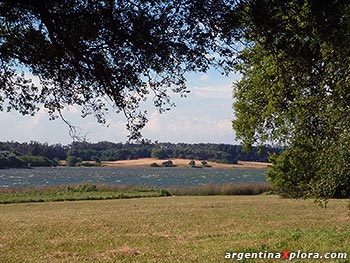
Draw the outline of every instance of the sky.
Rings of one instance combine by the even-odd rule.
[[[151,103],[147,103],[148,118],[149,120],[142,132],[144,138],[154,141],[178,143],[221,143],[236,144],[235,135],[231,124],[234,114],[232,107],[233,102],[232,93],[232,83],[238,79],[238,75],[232,74],[228,76],[223,76],[214,68],[205,73],[192,73],[187,75],[187,86],[191,91],[186,98],[182,98],[177,94],[172,94],[172,99],[175,103],[176,107],[160,115],[156,108],[152,107]],[[34,117],[24,116],[16,112],[0,112],[0,141],[15,141],[22,142],[37,141],[42,143],[46,142],[50,144],[60,143],[66,145],[72,142],[67,125],[60,119],[50,121],[47,111],[43,107]],[[126,128],[126,121],[123,114],[109,113],[107,119],[108,126],[97,123],[96,119],[91,116],[85,118],[81,117],[80,109],[76,107],[71,107],[63,111],[64,117],[72,124],[80,128],[80,133],[86,136],[87,141],[92,142],[106,141],[115,142],[127,142],[129,133]]]

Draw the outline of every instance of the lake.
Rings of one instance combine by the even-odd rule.
[[[79,168],[60,167],[56,168],[43,168],[21,169],[10,169],[0,170],[0,187],[16,187],[39,186],[48,186],[89,183],[94,184],[126,185],[163,187],[194,186],[212,183],[217,184],[249,182],[266,182],[265,175],[265,170],[224,169],[217,169],[207,168],[203,169],[193,168],[121,168],[103,167]]]

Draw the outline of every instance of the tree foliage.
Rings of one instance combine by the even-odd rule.
[[[43,167],[58,166],[59,163],[57,161],[51,160],[43,156],[36,156],[25,155],[21,156],[17,156],[17,157],[25,166],[32,167]]]
[[[42,104],[49,110],[51,118],[62,117],[61,110],[68,105],[78,105],[82,107],[82,117],[93,113],[99,122],[106,123],[105,114],[110,111],[123,112],[128,120],[127,127],[130,131],[130,139],[140,138],[140,129],[147,123],[146,112],[138,109],[140,104],[150,96],[161,113],[173,105],[169,97],[170,91],[186,96],[187,91],[184,74],[189,71],[204,71],[214,64],[224,68],[230,66],[228,56],[231,52],[229,45],[222,45],[222,41],[230,42],[223,33],[222,22],[234,6],[234,1],[217,1],[185,0],[167,1],[153,0],[143,1],[139,0],[103,1],[60,0],[36,1],[12,0],[0,2],[0,110],[16,110],[23,114],[34,114]],[[32,81],[28,73],[36,77],[39,83]]]
[[[69,155],[66,159],[66,165],[70,167],[74,167],[77,166],[78,163],[81,162],[81,159],[75,156]]]
[[[24,164],[17,158],[15,154],[12,153],[7,151],[0,151],[0,169],[9,168],[17,168],[24,167]]]
[[[169,158],[168,151],[166,149],[162,148],[153,148],[151,152],[151,156],[152,158],[161,159],[165,159]]]
[[[23,155],[19,156],[12,152],[8,151],[4,151],[0,149],[0,169],[14,168],[35,167],[40,167],[44,166],[46,167],[53,166],[57,166],[59,161],[55,160],[51,160],[43,156],[39,156]]]
[[[350,125],[350,83],[349,79],[350,53],[349,39],[350,25],[350,4],[345,1],[280,1],[270,0],[268,1],[246,1],[241,8],[242,33],[246,46],[239,56],[240,62],[236,66],[243,76],[241,80],[235,84],[235,100],[234,107],[236,115],[233,125],[237,135],[247,145],[266,143],[285,144],[289,149],[279,157],[272,157],[273,167],[268,176],[288,197],[313,196],[326,199],[333,196],[349,196],[350,175],[349,171],[350,143],[349,133]]]

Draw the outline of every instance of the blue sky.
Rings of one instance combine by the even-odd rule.
[[[217,71],[213,69],[205,73],[192,73],[187,76],[187,85],[191,91],[187,98],[181,98],[176,94],[172,94],[172,99],[176,103],[176,107],[165,113],[159,114],[155,108],[147,106],[149,121],[143,131],[144,138],[150,139],[153,141],[157,140],[161,142],[212,143],[228,143],[233,144],[237,143],[234,132],[231,126],[231,121],[234,115],[232,107],[232,84],[238,77],[237,75],[223,76]],[[69,129],[60,119],[53,121],[49,121],[48,115],[46,109],[41,109],[35,117],[23,116],[16,112],[0,112],[0,141],[15,141],[24,142],[33,140],[41,142],[69,144],[72,140],[69,135]],[[125,127],[125,117],[121,114],[110,113],[107,117],[109,125],[108,127],[98,124],[93,117],[80,118],[80,109],[76,107],[71,107],[64,111],[65,118],[73,124],[81,128],[81,133],[86,135],[87,141],[94,142],[102,141],[123,142],[127,141],[128,132]]]

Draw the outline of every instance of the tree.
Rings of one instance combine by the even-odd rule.
[[[153,148],[151,152],[151,156],[152,158],[161,159],[165,159],[169,158],[168,154],[166,149],[160,148]]]
[[[0,151],[0,169],[9,168],[15,168],[24,167],[25,165],[21,160],[16,157],[16,155],[8,151]]]
[[[81,163],[81,159],[75,156],[70,155],[70,156],[67,157],[66,162],[66,166],[75,167],[80,161]]]
[[[130,139],[140,138],[140,129],[147,123],[146,112],[139,109],[139,103],[153,96],[154,105],[162,112],[168,110],[173,104],[170,99],[169,90],[184,96],[188,93],[185,81],[185,73],[191,71],[204,71],[214,64],[223,68],[230,66],[230,46],[221,44],[226,37],[222,29],[222,22],[233,7],[234,1],[224,1],[178,0],[170,1],[150,0],[146,1],[136,0],[131,1],[99,0],[83,1],[79,0],[65,1],[37,1],[13,0],[0,2],[0,110],[16,110],[23,114],[33,115],[42,105],[47,108],[52,119],[60,117],[69,125],[74,136],[74,127],[62,117],[62,109],[68,105],[81,105],[83,117],[92,113],[100,123],[105,123],[105,113],[110,111],[123,112],[128,120],[127,127],[130,132]],[[29,73],[38,79],[39,84],[28,75]],[[225,60],[216,60],[218,56]]]
[[[234,107],[236,115],[233,125],[237,135],[247,146],[254,144],[273,143],[287,146],[287,151],[280,156],[272,156],[273,166],[267,176],[286,196],[299,197],[314,197],[324,199],[334,196],[349,196],[350,170],[350,138],[349,134],[350,124],[350,83],[349,79],[350,53],[349,41],[350,21],[350,3],[343,1],[270,1],[246,1],[242,7],[241,26],[246,46],[240,53],[236,68],[242,75],[242,79],[234,85],[235,99]]]

